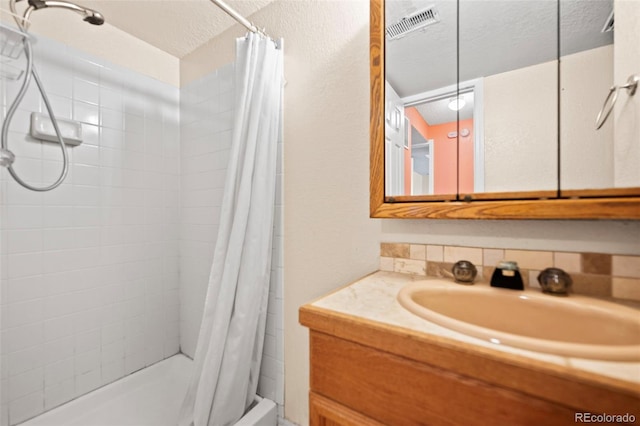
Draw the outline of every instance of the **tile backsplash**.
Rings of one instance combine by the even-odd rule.
[[[479,269],[476,281],[484,282],[489,281],[492,273],[498,262],[508,260],[517,262],[526,286],[539,287],[537,277],[540,271],[548,267],[562,268],[573,277],[573,292],[586,295],[601,297],[610,297],[640,301],[640,256],[618,255],[603,253],[525,250],[401,243],[381,243],[380,258],[380,270],[419,275],[445,277],[451,277],[451,269],[454,263],[460,260],[469,260]]]

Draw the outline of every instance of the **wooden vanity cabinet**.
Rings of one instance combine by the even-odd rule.
[[[636,389],[619,390],[582,380],[561,377],[559,370],[542,372],[537,368],[528,369],[507,362],[500,365],[499,359],[486,358],[480,353],[440,345],[399,329],[338,314],[334,318],[330,312],[308,305],[300,309],[300,323],[310,328],[310,422],[311,426],[424,425],[519,425],[544,426],[575,424],[575,412],[608,413],[634,413],[639,419],[640,396]]]

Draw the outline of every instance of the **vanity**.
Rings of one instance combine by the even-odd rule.
[[[632,414],[640,419],[640,361],[602,361],[548,354],[494,343],[451,330],[417,316],[402,307],[396,298],[401,290],[420,281],[423,285],[465,287],[438,279],[378,271],[316,301],[300,307],[299,322],[310,329],[310,425],[410,425],[426,424],[441,425],[574,425],[576,413]]]
[[[640,96],[627,89],[640,80],[640,52],[637,48],[640,8],[639,2],[612,0],[584,1],[370,0],[370,217],[388,219],[640,220]],[[533,282],[540,272],[553,265],[575,274],[576,289],[591,295],[640,301],[640,259],[635,252],[610,254],[550,252],[468,247],[442,247],[442,241],[424,247],[417,242],[382,243],[380,270],[299,309],[299,322],[310,330],[310,424],[315,425],[562,425],[578,423],[598,414],[621,415],[613,421],[640,422],[640,311],[612,308],[572,294],[562,302],[558,296],[542,295]],[[499,261],[521,261],[526,290],[489,289],[486,280]],[[483,266],[485,283],[467,287],[433,276],[462,260]],[[448,318],[424,312],[440,309]],[[458,246],[467,244],[461,235]]]

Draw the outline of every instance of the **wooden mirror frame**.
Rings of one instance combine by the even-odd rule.
[[[370,157],[370,218],[403,218],[414,219],[419,218],[442,219],[631,219],[640,220],[640,198],[638,188],[576,191],[545,191],[544,195],[535,196],[535,193],[522,193],[521,198],[529,197],[531,199],[516,199],[513,193],[508,195],[509,200],[471,201],[460,200],[460,196],[420,196],[384,197],[385,184],[384,156],[385,148],[384,119],[385,98],[384,25],[385,9],[384,0],[370,0]],[[551,192],[553,198],[545,198],[547,192]],[[442,201],[444,197],[450,201]]]

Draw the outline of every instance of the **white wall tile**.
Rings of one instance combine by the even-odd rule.
[[[166,298],[177,298],[180,170],[179,89],[117,67],[43,37],[38,37],[38,66],[58,117],[83,121],[83,144],[68,149],[70,161],[69,175],[61,187],[46,193],[30,192],[17,185],[4,172],[0,188],[2,208],[0,263],[2,274],[2,352],[12,363],[2,362],[4,383],[10,388],[9,378],[23,377],[12,386],[21,396],[8,405],[11,423],[20,421],[65,402],[95,388],[179,351],[178,324],[178,300],[164,304]],[[31,110],[43,111],[37,92],[30,90],[12,125],[10,146],[19,158],[15,169],[33,183],[51,183],[59,174],[62,166],[60,149],[56,144],[44,143],[25,136]],[[129,353],[125,359],[126,318],[141,318],[136,335],[130,337]],[[132,303],[124,303],[127,285],[133,282],[142,282]],[[4,109],[17,89],[2,85],[0,100]],[[154,312],[149,318],[158,319],[157,324],[147,323],[147,301],[154,301]],[[29,382],[23,374],[38,374],[38,380]],[[172,286],[165,284],[174,276]],[[165,214],[168,205],[172,214]]]
[[[65,182],[61,185],[54,191],[50,191],[43,194],[43,202],[44,206],[69,206],[73,205],[73,187],[69,181],[65,180]],[[44,221],[46,227],[47,226],[48,220],[45,212],[45,217]]]
[[[43,223],[43,212],[41,206],[34,206],[12,205],[10,209],[7,209],[6,219],[4,223],[8,229],[26,229],[41,228]]]
[[[100,123],[103,128],[115,129],[119,131],[124,130],[124,114],[119,110],[114,110],[106,108],[101,108],[100,111],[101,119],[100,117],[101,122]],[[121,135],[121,140],[123,139]]]
[[[125,356],[124,367],[125,371],[125,375],[130,374],[144,367],[146,362],[144,350],[140,352],[135,352],[129,355]]]
[[[29,191],[24,191],[24,188],[12,180],[7,182],[3,182],[1,186],[2,192],[3,202],[10,200],[16,204],[21,205],[41,205],[43,201],[43,194],[39,192]],[[41,163],[36,161],[33,167],[38,167]]]
[[[101,84],[100,89],[100,103],[101,107],[110,109],[122,112],[122,93],[118,90],[114,90]]]
[[[98,370],[100,367],[100,349],[94,349],[75,356],[75,376],[83,375],[94,370]]]
[[[42,413],[44,409],[44,395],[43,391],[37,391],[9,403],[9,420],[10,424],[16,424]]]
[[[74,338],[75,337],[71,336],[60,339],[55,340],[44,344],[44,348],[45,364],[57,362],[68,358],[73,356],[74,352]]]
[[[10,279],[20,278],[42,274],[43,266],[42,254],[38,252],[31,253],[8,255],[6,265],[9,280]]]
[[[40,323],[36,323],[25,326],[8,329],[6,333],[3,333],[3,350],[7,350],[9,353],[22,350],[43,343],[43,325]]]
[[[48,319],[44,321],[44,341],[47,342],[55,341],[65,337],[74,335],[75,331],[74,319],[72,315],[66,316],[59,316],[52,319]]]
[[[80,354],[100,348],[101,334],[99,329],[95,329],[79,334],[75,334],[75,353]]]
[[[35,252],[42,250],[43,244],[43,238],[42,229],[38,228],[39,229],[25,230],[9,230],[2,234],[4,244],[6,243],[5,253],[12,254]]]
[[[75,375],[75,387],[76,395],[82,395],[87,393],[101,386],[101,371],[97,369],[85,373],[81,375]]]
[[[124,376],[124,358],[120,358],[112,362],[107,364],[103,364],[102,369],[102,384],[107,384],[119,379]]]
[[[74,99],[80,101],[90,103],[97,105],[99,103],[99,99],[100,89],[98,84],[78,78],[74,78],[73,83],[73,95]]]
[[[72,63],[73,71],[74,75],[94,83],[100,83],[100,73],[102,66],[94,60],[90,59],[85,55],[81,55],[76,52],[73,52],[71,48],[68,48],[72,56]]]
[[[41,367],[18,374],[9,377],[9,401],[13,401],[41,389],[44,376],[44,369]]]
[[[32,276],[30,277],[8,280],[7,285],[7,293],[2,294],[3,298],[3,302],[14,303],[41,297],[44,293],[44,286],[42,276]]]
[[[73,101],[73,120],[88,124],[95,125],[99,125],[99,107],[96,105],[79,101]]]
[[[74,377],[49,387],[45,387],[44,396],[44,409],[49,410],[73,399],[76,394]]]
[[[67,358],[60,361],[49,364],[45,366],[45,388],[57,385],[70,379],[73,381],[74,375],[74,358]]]
[[[90,124],[86,123],[82,123],[83,141],[83,145],[82,146],[86,145],[95,146],[99,146],[100,142],[100,130],[96,123]],[[80,149],[80,147],[77,147],[78,152]]]
[[[8,305],[8,317],[6,322],[3,321],[2,326],[7,328],[23,326],[43,321],[43,305],[44,307],[43,299],[34,299],[25,302],[15,303]]]
[[[43,366],[44,359],[42,351],[43,347],[39,345],[21,351],[13,352],[8,356],[8,362],[11,367],[11,373],[15,375],[23,373]]]

